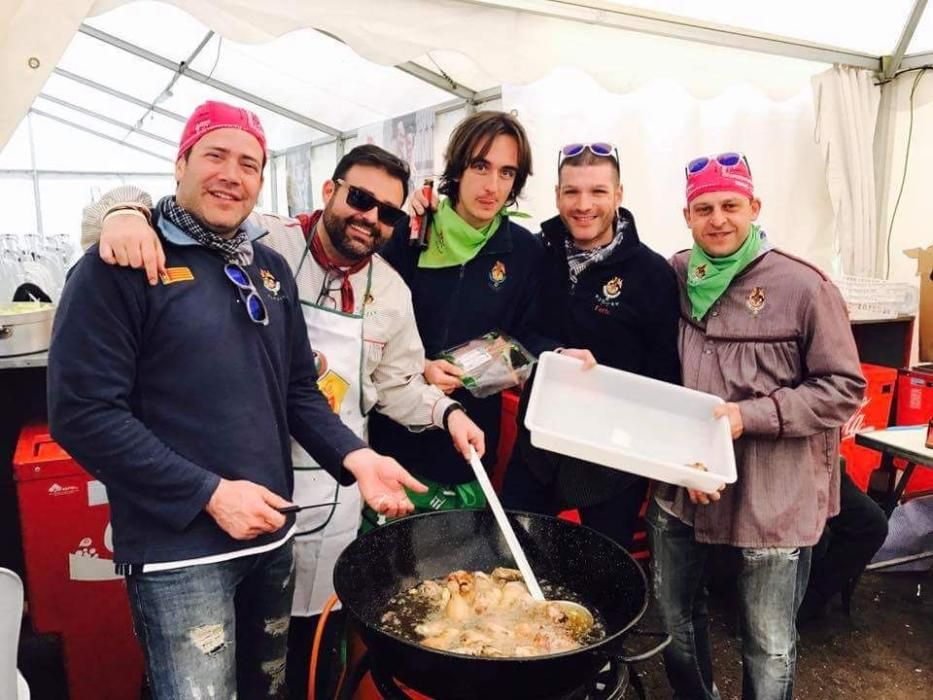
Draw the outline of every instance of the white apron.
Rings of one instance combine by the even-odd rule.
[[[292,457],[295,477],[293,502],[299,505],[309,505],[339,501],[337,506],[305,510],[297,514],[295,545],[296,582],[291,615],[301,617],[319,614],[330,595],[334,594],[333,571],[338,554],[356,537],[361,517],[361,496],[357,486],[342,487],[292,439]],[[316,304],[316,300],[301,299],[302,310],[318,368],[319,386],[344,424],[363,440],[367,440],[366,419],[362,409],[361,373],[364,365],[363,308],[358,316]],[[372,279],[372,263],[367,268],[366,299],[369,295]],[[308,255],[307,247],[295,272],[297,276]]]

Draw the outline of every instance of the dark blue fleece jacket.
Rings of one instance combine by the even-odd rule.
[[[224,275],[224,261],[164,219],[155,223],[162,236],[172,279],[152,288],[141,271],[109,266],[101,261],[94,245],[73,268],[56,315],[49,359],[48,390],[50,429],[56,440],[88,471],[105,484],[111,502],[115,560],[119,565],[170,562],[232,552],[281,540],[291,528],[293,515],[281,530],[245,542],[228,536],[203,509],[221,478],[250,480],[290,499],[293,484],[289,433],[343,485],[354,481],[341,465],[347,453],[364,446],[331,410],[317,387],[315,366],[293,276],[280,255],[254,242],[255,259],[247,270],[268,311],[270,322],[266,327],[251,322],[237,289]]]

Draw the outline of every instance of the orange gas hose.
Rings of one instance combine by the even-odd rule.
[[[327,620],[332,609],[339,601],[336,595],[331,595],[324,606],[315,632],[309,663],[308,687],[307,700],[315,700],[316,690],[316,668],[322,642],[323,635]]]

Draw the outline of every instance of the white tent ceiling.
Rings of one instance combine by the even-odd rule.
[[[30,104],[39,116],[49,115],[87,127],[170,159],[182,118],[199,102],[212,97],[250,106],[261,115],[273,150],[350,132],[363,125],[457,98],[482,101],[505,83],[520,84],[543,77],[555,67],[582,68],[609,90],[623,93],[659,77],[673,77],[695,94],[712,95],[735,83],[755,83],[774,97],[795,95],[802,80],[834,63],[882,69],[882,57],[902,51],[911,54],[933,50],[933,15],[922,17],[926,0],[887,0],[883,3],[854,0],[786,0],[778,4],[735,0],[589,0],[569,3],[544,0],[296,0],[271,3],[261,0],[175,0],[169,3],[116,0],[4,0],[0,14],[3,102],[0,108],[0,145],[7,141]],[[908,55],[905,65],[928,59]]]

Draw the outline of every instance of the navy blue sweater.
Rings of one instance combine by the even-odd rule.
[[[343,485],[354,481],[341,465],[347,453],[364,446],[331,410],[317,387],[315,366],[293,276],[282,256],[254,242],[255,260],[247,269],[268,311],[271,323],[264,327],[250,321],[236,288],[224,275],[222,259],[163,220],[157,223],[162,232],[168,266],[179,280],[150,287],[141,271],[110,266],[102,262],[94,245],[73,268],[56,315],[49,358],[48,395],[51,435],[87,470],[106,485],[111,505],[115,562],[129,564],[168,562],[226,553],[274,542],[285,536],[293,522],[293,515],[281,530],[247,541],[235,541],[203,510],[221,478],[250,480],[290,499],[293,485],[289,433]]]
[[[437,269],[417,268],[421,250],[408,246],[409,230],[401,226],[382,252],[411,288],[416,321],[428,358],[434,359],[443,351],[494,330],[501,330],[516,338],[533,354],[555,347],[534,332],[543,250],[538,239],[526,229],[506,218],[475,258],[463,265]],[[370,420],[370,443],[377,450],[393,456],[417,475],[448,484],[464,483],[474,479],[471,468],[454,448],[448,435],[441,431],[411,432],[378,413],[373,413]],[[500,429],[501,399],[499,394],[479,400],[463,388],[451,394],[485,433],[486,455],[483,461],[489,469],[495,464]]]

